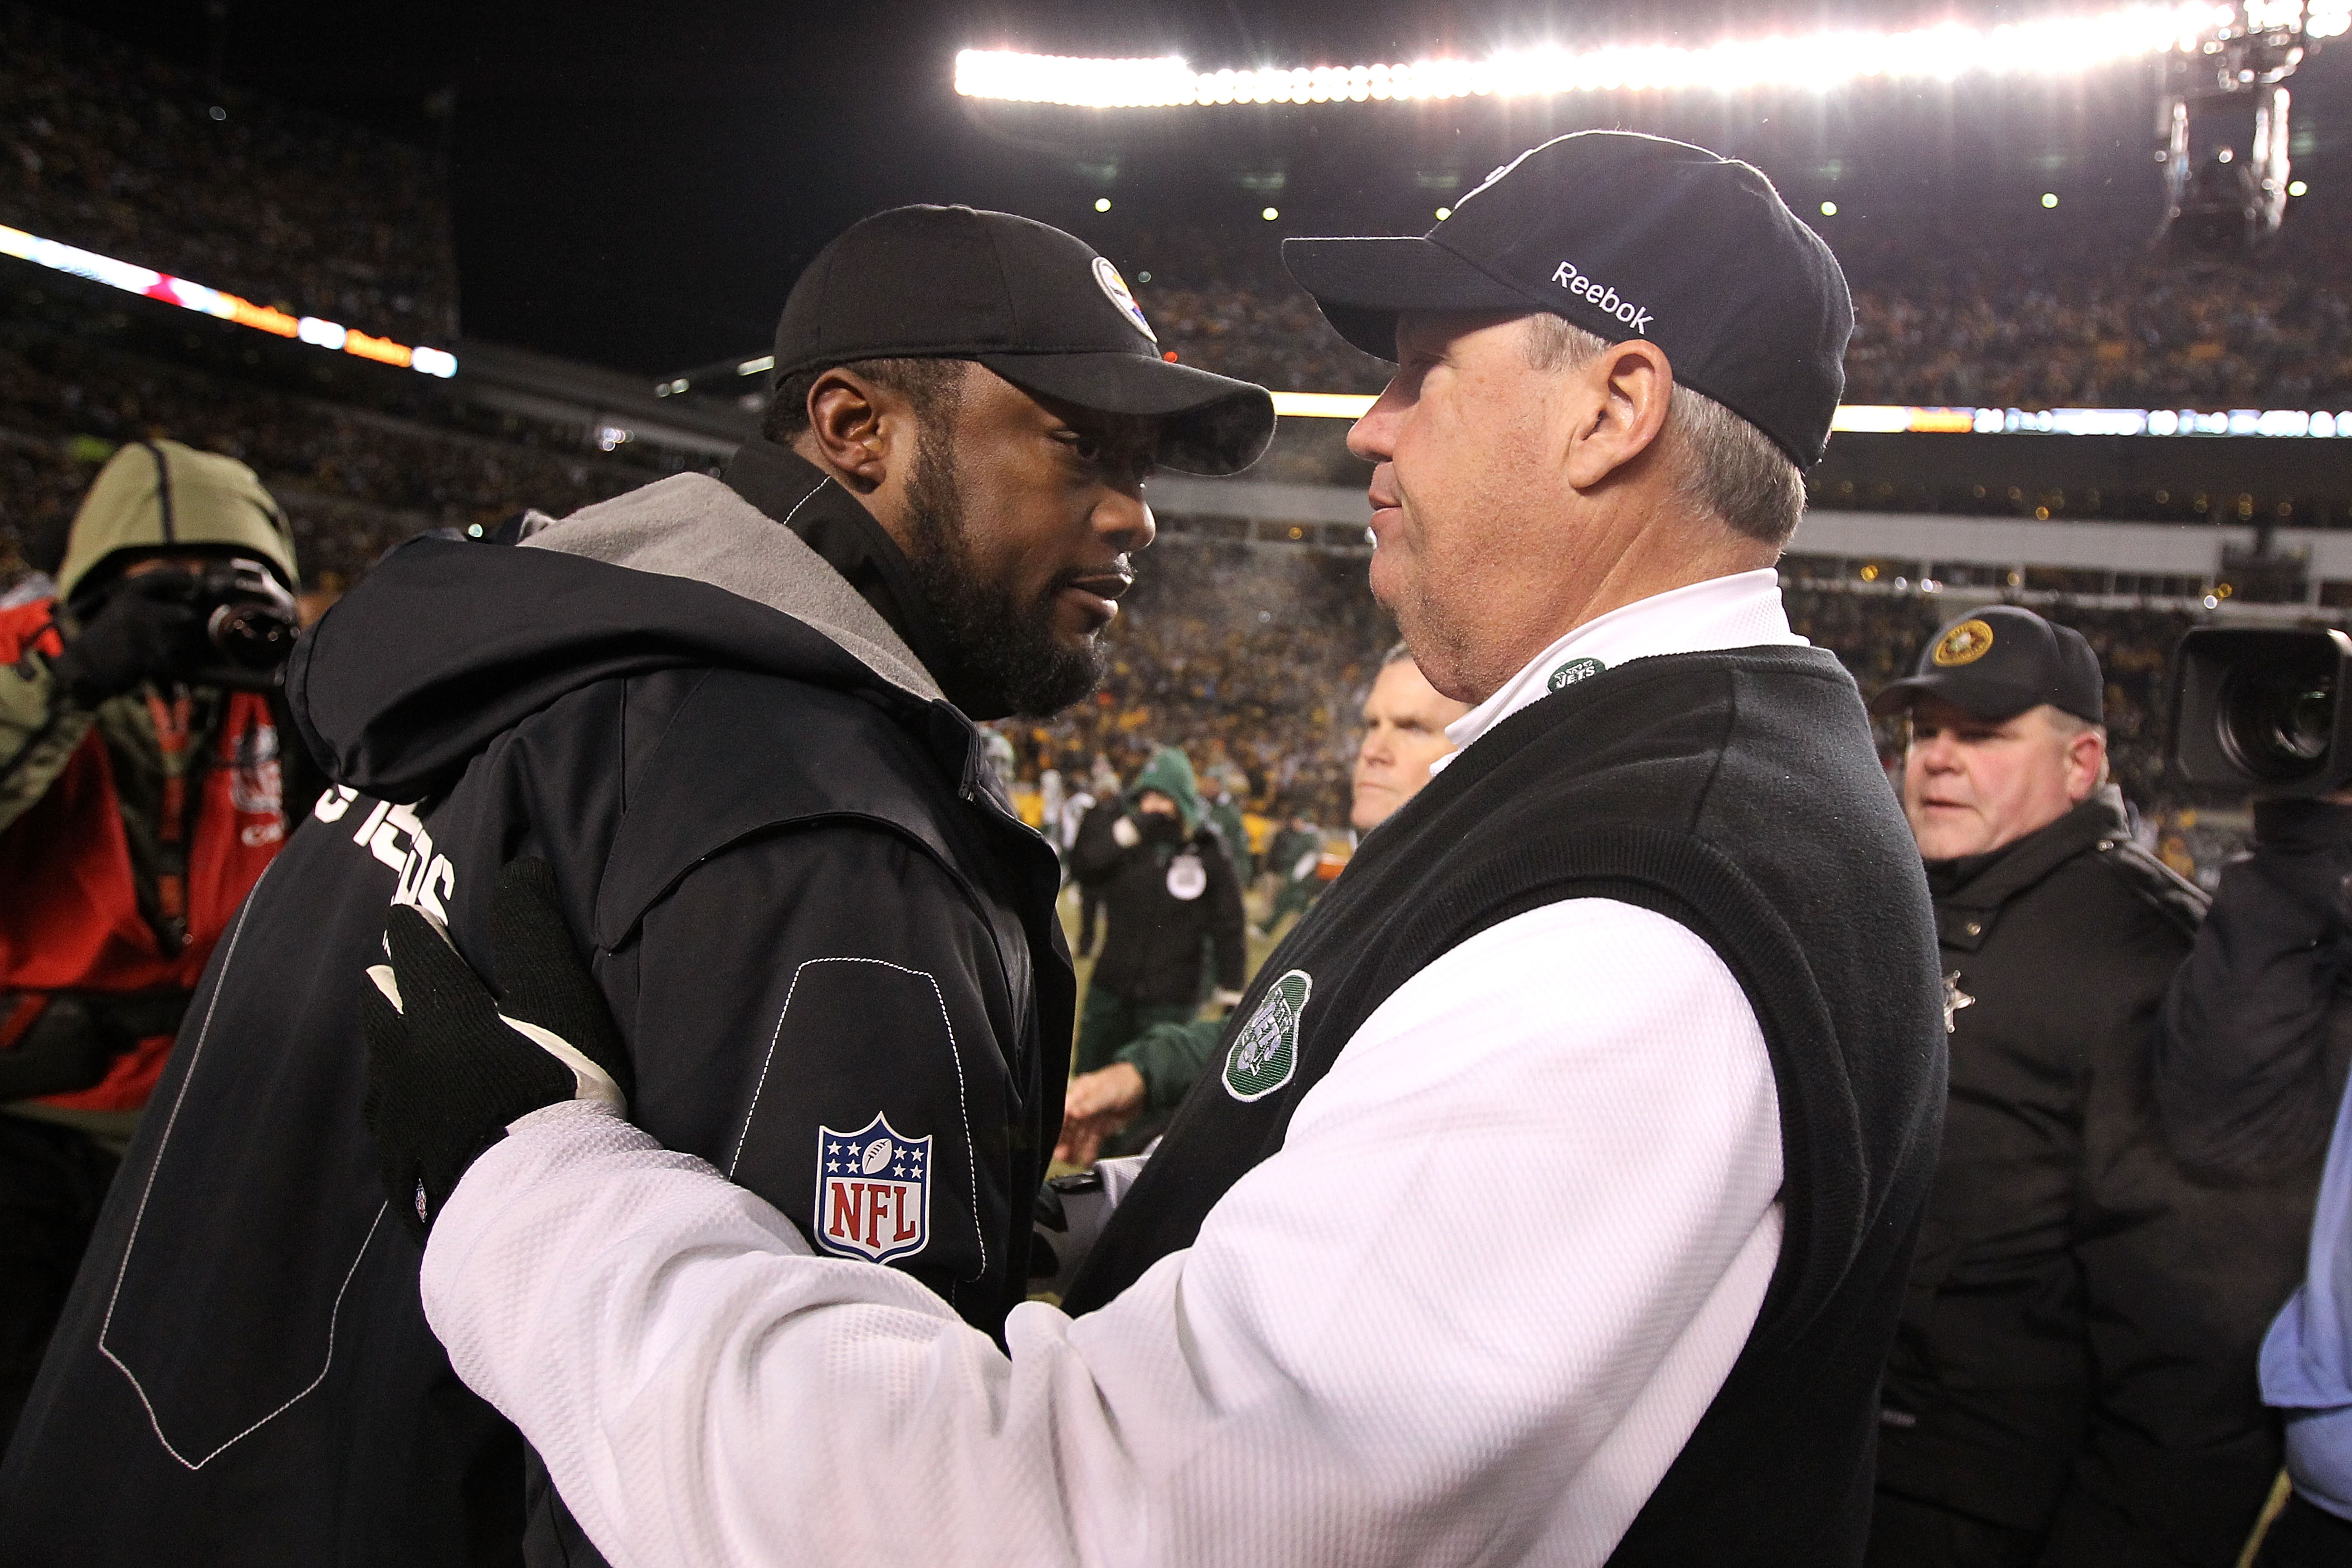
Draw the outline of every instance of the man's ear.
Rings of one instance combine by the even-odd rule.
[[[804,453],[847,487],[866,494],[882,485],[888,475],[893,445],[902,421],[887,416],[885,393],[848,369],[836,367],[822,374],[809,390],[806,440],[812,450]]]
[[[1643,338],[1612,344],[1569,375],[1560,393],[1570,399],[1571,424],[1565,477],[1577,490],[1591,489],[1653,448],[1664,426],[1674,385],[1671,364],[1663,349]]]
[[[2070,800],[2078,803],[2086,799],[2099,788],[2105,777],[2106,737],[2096,728],[2086,728],[2069,739],[2066,751],[2067,793]]]

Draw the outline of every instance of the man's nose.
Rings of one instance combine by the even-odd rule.
[[[1402,409],[1402,400],[1393,378],[1372,405],[1350,426],[1346,444],[1350,453],[1361,459],[1375,462],[1388,461],[1394,454],[1394,429]]]
[[[1095,509],[1091,519],[1096,533],[1123,552],[1139,552],[1150,547],[1156,537],[1156,525],[1149,505],[1139,491],[1111,490]]]

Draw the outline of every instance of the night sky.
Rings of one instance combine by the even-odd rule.
[[[859,215],[904,201],[958,201],[1017,209],[1076,229],[1116,255],[1116,232],[1088,232],[1094,191],[1115,195],[1122,219],[1159,203],[1160,222],[1238,217],[1260,199],[1235,187],[1234,172],[1260,165],[1294,171],[1282,207],[1309,232],[1403,232],[1429,222],[1416,171],[1456,167],[1473,184],[1495,159],[1580,123],[1636,123],[1757,158],[1784,186],[1885,141],[1843,104],[1694,106],[1558,104],[1505,113],[1495,104],[1223,111],[1217,123],[1137,110],[1108,129],[1074,115],[977,115],[950,87],[955,49],[977,45],[1076,54],[1182,54],[1198,67],[1401,59],[1545,40],[1705,43],[1768,26],[1898,25],[1952,13],[1980,23],[2048,12],[2053,5],[1750,5],[1662,0],[1635,7],[1519,8],[1375,0],[1276,5],[1202,0],[1123,5],[1072,0],[991,5],[701,0],[667,5],[587,1],[325,7],[287,0],[215,0],[215,23],[203,0],[41,0],[73,19],[270,95],[362,121],[449,153],[466,333],[656,374],[761,345],[791,281],[816,247]],[[2027,166],[2032,142],[2105,148],[2133,192],[2146,195],[2146,76],[2086,88],[2065,102],[1986,98],[1912,124],[1925,163]],[[2352,47],[2338,47],[2297,81],[2298,107],[2352,98]],[[437,92],[455,112],[437,119],[427,108]]]

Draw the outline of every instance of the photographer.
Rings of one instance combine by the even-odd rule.
[[[0,1443],[14,1425],[121,1152],[164,1063],[190,994],[229,921],[285,837],[278,727],[262,688],[292,645],[296,563],[282,513],[248,469],[227,458],[159,440],[123,447],[100,471],[72,523],[55,594],[0,612]]]
[[[2257,801],[2253,853],[2225,869],[2205,924],[2166,1002],[2155,1089],[2166,1131],[2181,1161],[2219,1181],[2318,1184],[2320,1220],[2311,1228],[2307,1280],[2272,1324],[2260,1358],[2263,1397],[2286,1415],[2286,1464],[2294,1492],[2264,1539],[2261,1568],[2285,1568],[2352,1561],[2352,1298],[2343,1277],[2352,1256],[2346,1223],[2346,1194],[2352,1191],[2352,1137],[2343,1130],[2347,1049],[2352,1047],[2352,1007],[2348,1007],[2347,876],[2352,876],[2352,791],[2316,799]]]

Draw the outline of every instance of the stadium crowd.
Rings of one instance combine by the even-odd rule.
[[[37,235],[180,276],[293,314],[320,316],[407,342],[444,343],[457,333],[458,289],[446,207],[431,158],[418,149],[238,90],[42,13],[12,5],[0,9],[0,220]]]
[[[288,506],[310,582],[353,581],[382,552],[425,527],[494,526],[527,506],[559,514],[632,489],[671,469],[677,460],[639,448],[609,455],[588,448],[583,433],[489,410],[426,403],[400,416],[302,395],[140,355],[89,339],[0,330],[0,443],[12,483],[0,500],[0,545],[32,560],[53,546],[98,461],[120,443],[163,435],[247,462]]]
[[[2260,258],[2234,258],[2149,249],[2143,236],[2076,230],[2032,238],[1953,224],[1897,222],[1824,226],[1853,286],[1857,326],[1847,357],[1847,403],[1975,407],[2340,407],[2352,404],[2352,256],[2336,213],[2299,205],[2275,248]],[[1278,272],[1270,238],[1242,229],[1135,237],[1139,295],[1166,344],[1187,363],[1287,389],[1370,393],[1384,384],[1386,366],[1344,343]]]

